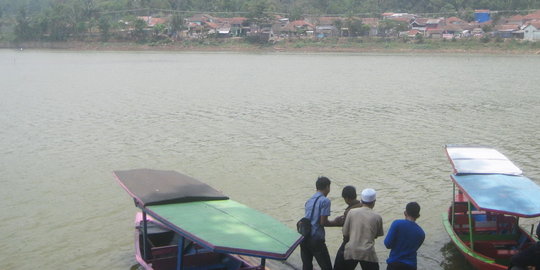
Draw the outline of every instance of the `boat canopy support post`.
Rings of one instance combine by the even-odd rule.
[[[265,269],[266,259],[265,258],[261,258],[261,269]]]
[[[179,238],[178,244],[177,261],[177,265],[176,269],[179,270],[183,270],[183,261],[184,249],[185,239],[183,236]]]
[[[471,203],[469,199],[467,204],[468,206],[468,212],[469,230],[470,246],[471,250],[474,250],[473,233],[474,230],[473,229],[472,224]]]
[[[147,248],[148,243],[147,235],[148,237],[147,230],[147,215],[145,211],[144,210],[142,211],[143,215],[143,259],[146,261],[148,257],[147,256]]]
[[[455,202],[456,204],[455,197],[455,190],[456,190],[455,186],[456,186],[454,182],[453,185],[453,191],[452,204],[451,217],[452,227],[454,230],[455,226],[454,228],[455,212]]]

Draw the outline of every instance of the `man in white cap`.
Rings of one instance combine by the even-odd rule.
[[[355,269],[358,263],[360,263],[362,270],[379,270],[378,258],[375,251],[374,244],[375,238],[384,235],[382,217],[373,211],[376,199],[376,190],[369,188],[362,190],[361,196],[362,208],[350,209],[343,226],[343,234],[345,245],[345,250],[344,254],[346,270]]]

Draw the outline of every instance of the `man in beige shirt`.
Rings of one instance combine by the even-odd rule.
[[[343,232],[344,242],[346,242],[344,255],[345,261],[345,269],[350,270],[355,269],[358,263],[360,263],[362,270],[379,270],[378,260],[374,246],[375,238],[384,235],[381,216],[373,211],[376,199],[376,191],[370,188],[363,190],[361,194],[362,208],[350,209],[343,226]]]

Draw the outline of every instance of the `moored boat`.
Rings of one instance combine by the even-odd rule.
[[[135,201],[135,205],[141,210],[135,217],[135,258],[144,269],[221,269],[232,270],[265,269],[266,259],[286,260],[303,239],[298,233],[271,217],[230,199],[211,187],[197,180],[174,171],[167,171],[143,169],[120,171],[114,172],[119,183]],[[259,264],[254,264],[252,259],[243,259],[247,256],[261,259]]]
[[[476,269],[489,270],[507,270],[512,256],[534,244],[535,240],[532,235],[533,226],[529,232],[519,225],[520,218],[531,218],[540,216],[540,187],[528,178],[522,175],[522,171],[505,156],[496,150],[488,147],[480,146],[446,145],[446,152],[453,169],[451,177],[453,184],[453,200],[447,212],[443,214],[443,224],[452,241],[460,252]]]

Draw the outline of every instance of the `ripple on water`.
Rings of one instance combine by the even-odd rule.
[[[119,169],[146,168],[173,169],[203,180],[237,200],[277,218],[291,227],[303,213],[304,202],[314,191],[314,180],[322,174],[334,180],[330,197],[334,216],[342,213],[345,205],[339,193],[345,185],[355,185],[358,190],[371,186],[378,190],[377,212],[382,213],[386,230],[391,221],[401,217],[405,203],[414,199],[422,205],[421,224],[428,236],[419,253],[419,269],[467,269],[467,264],[450,243],[440,223],[440,213],[445,212],[451,197],[450,170],[442,145],[449,143],[475,143],[492,145],[510,157],[533,179],[540,179],[540,150],[537,139],[540,93],[536,88],[540,79],[534,74],[540,58],[504,58],[505,65],[499,65],[499,56],[301,55],[137,53],[12,52],[0,51],[0,59],[13,58],[19,61],[0,62],[0,73],[5,74],[0,101],[0,166],[1,199],[0,228],[3,232],[0,248],[11,257],[0,261],[1,269],[64,268],[124,269],[136,267],[132,250],[132,220],[135,209],[129,196],[115,183],[111,171]],[[332,257],[341,243],[340,229],[328,228],[328,243]],[[375,245],[382,262],[388,253],[379,239]],[[297,267],[301,262],[296,251],[288,262]]]

